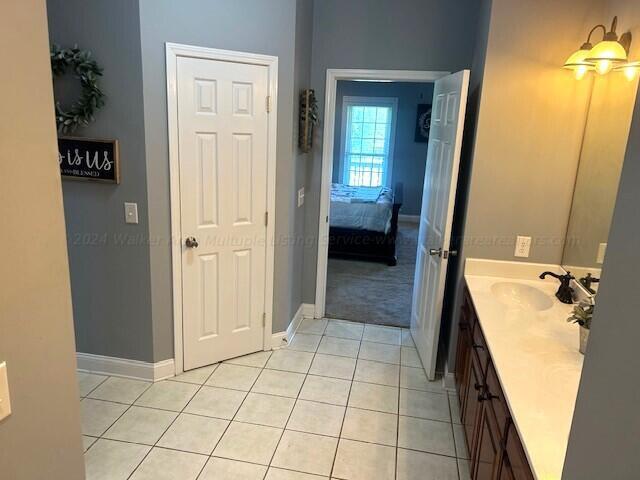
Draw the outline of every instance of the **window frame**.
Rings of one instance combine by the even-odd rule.
[[[389,132],[389,145],[386,164],[383,170],[383,177],[382,186],[387,187],[391,187],[393,174],[394,152],[397,119],[398,101],[398,97],[374,97],[352,96],[344,96],[342,104],[342,116],[341,135],[342,139],[340,147],[339,176],[339,183],[345,183],[348,178],[348,174],[347,170],[348,164],[345,157],[347,149],[346,146],[349,139],[347,134],[350,121],[349,116],[349,107],[360,106],[391,107],[391,120]]]

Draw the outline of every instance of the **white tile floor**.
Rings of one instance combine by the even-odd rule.
[[[272,352],[261,352],[186,373],[170,380],[154,383],[83,373],[79,373],[87,480],[196,480],[326,480],[468,480],[467,456],[462,428],[459,424],[455,398],[447,395],[439,382],[429,382],[424,374],[408,330],[332,320],[304,320],[289,347]]]

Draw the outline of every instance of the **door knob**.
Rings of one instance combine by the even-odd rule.
[[[432,256],[441,256],[442,254],[442,248],[438,248],[436,249],[429,249],[429,255]]]
[[[198,242],[195,237],[188,237],[185,241],[186,246],[189,248],[197,248],[198,246]]]

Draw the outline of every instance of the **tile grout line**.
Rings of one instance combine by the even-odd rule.
[[[105,378],[101,381],[89,391],[87,392],[86,396],[81,396],[80,403],[86,399],[92,393],[110,378],[110,376],[105,376]],[[96,439],[94,441],[85,451],[83,447],[83,457],[97,442],[101,437],[100,435],[96,437],[82,433],[82,436],[88,436]],[[92,375],[100,375],[89,372],[80,372]],[[104,434],[114,424],[112,424],[102,433]],[[121,417],[117,417],[116,421],[120,418]],[[97,400],[96,398],[91,400]]]
[[[333,473],[340,443],[343,439],[342,434],[346,420],[346,414],[349,407],[350,398],[359,362],[364,361],[378,363],[384,365],[397,365],[398,369],[398,376],[400,377],[402,373],[402,368],[412,368],[419,369],[419,367],[406,365],[402,365],[403,351],[403,347],[412,348],[402,344],[402,333],[401,331],[400,345],[380,342],[370,342],[376,344],[394,346],[400,347],[400,362],[396,364],[374,360],[359,358],[364,340],[365,327],[359,340],[346,337],[335,337],[326,333],[329,323],[328,321],[325,326],[322,334],[310,333],[309,334],[320,338],[314,351],[302,350],[297,350],[294,348],[287,348],[293,352],[300,352],[313,353],[309,366],[306,370],[302,383],[298,391],[292,408],[288,416],[278,442],[269,462],[265,475],[266,476],[270,468],[277,468],[271,465],[292,417],[295,408],[299,405],[302,389],[309,377],[317,377],[334,378],[342,380],[348,380],[343,378],[312,374],[310,371],[314,361],[320,355],[327,355],[342,358],[349,358],[355,360],[355,364],[353,372],[351,375],[348,394],[341,424],[340,432],[337,438],[333,436],[302,431],[294,430],[289,431],[309,434],[336,439],[337,443],[330,472]],[[326,354],[319,352],[320,344],[323,338],[337,338],[358,341],[358,350],[355,358],[341,355],[337,355],[330,353]],[[266,370],[289,372],[293,370],[268,368],[267,364],[273,353],[273,349],[269,356],[260,369],[260,373],[253,382],[248,391],[242,390],[245,394],[240,404],[236,410],[231,420],[225,419],[229,422],[227,426],[213,448],[198,475],[200,477],[209,460],[214,457],[215,450],[233,422],[250,424],[262,426],[267,426],[259,423],[236,421],[237,416],[260,376]],[[158,447],[159,441],[171,427],[193,399],[202,389],[205,386],[217,369],[224,362],[219,362],[216,368],[207,377],[202,383],[196,384],[198,387],[194,393],[169,425],[163,432],[131,474],[129,478],[135,473],[154,448],[162,448],[186,453],[199,454],[196,452],[190,452],[183,450],[166,447]],[[397,427],[394,466],[394,477],[397,477],[397,468],[399,447],[398,443],[399,437],[399,419],[400,397],[402,389],[399,378],[398,384],[394,386],[382,383],[363,381],[360,383],[398,388],[398,406],[396,410],[397,420]],[[134,404],[141,397],[155,384],[151,383],[131,404],[123,404],[128,406],[123,413],[98,437],[93,437],[99,439],[105,439],[103,435],[129,411],[133,406],[177,413],[174,411]],[[444,394],[449,399],[446,391],[440,392],[405,388],[405,389],[428,394],[440,395]],[[453,431],[453,422],[451,421],[454,444],[454,457],[459,475],[459,470],[457,448],[455,444],[455,434]],[[111,377],[107,377],[86,394],[89,395]],[[326,404],[335,406],[335,403],[312,400],[312,402]],[[363,443],[386,446],[386,445],[368,441],[361,441]],[[377,412],[380,410],[372,410],[364,408],[352,407],[357,409]],[[220,418],[206,415],[201,415],[195,414],[193,415],[209,418]],[[449,418],[452,414],[450,403],[448,403]],[[236,389],[225,387],[216,387],[218,388],[236,391]],[[296,472],[297,470],[285,467],[277,467]],[[448,456],[430,452],[425,452],[435,455]],[[437,420],[426,418],[428,420],[442,422],[441,420]],[[423,450],[408,449],[420,452]],[[245,463],[252,463],[254,462],[241,461]],[[121,441],[125,443],[137,443],[131,442]],[[280,396],[278,395],[267,394],[271,396]],[[185,382],[189,384],[195,384],[191,382]],[[139,444],[141,445],[150,446],[146,444]],[[102,401],[109,402],[107,399]],[[86,450],[88,451],[93,445]]]
[[[315,351],[313,353],[309,367],[301,385],[297,393],[294,403],[285,423],[282,432],[271,457],[264,476],[263,480],[265,479],[269,471],[272,467],[272,463],[284,435],[287,430],[287,426],[292,416],[299,399],[301,393],[305,383],[309,375],[309,372],[317,355],[317,351],[321,342],[319,341]],[[321,340],[324,335],[324,332],[321,336]],[[323,331],[326,330],[326,325]]]
[[[132,477],[138,469],[146,459],[156,447],[158,443],[179,417],[184,411],[184,410],[198,393],[202,390],[203,387],[216,370],[220,367],[221,362],[218,362],[215,367],[207,377],[202,384],[199,385],[197,389],[194,393],[185,404],[181,410],[177,414],[173,421],[168,425],[149,450],[127,478],[128,480],[132,478]],[[198,477],[206,465],[207,461],[206,460],[203,466],[198,475]],[[182,452],[185,453],[189,453],[193,454],[193,452]],[[149,388],[155,384],[154,382]]]
[[[206,466],[212,458],[225,458],[223,457],[214,457],[213,455],[216,449],[224,437],[251,392],[252,388],[253,388],[265,369],[267,364],[274,352],[273,347],[270,351],[269,355],[264,364],[260,369],[260,373],[256,377],[248,391],[246,393],[242,401],[236,410],[225,429],[208,456],[208,458],[203,467],[196,478],[198,480],[202,474]]]
[[[458,448],[455,436],[455,428],[453,424],[453,412],[451,406],[449,395],[447,393],[447,403],[449,410],[450,417],[452,421],[451,424],[451,429],[453,440],[454,448],[454,452],[456,459],[456,470],[458,475],[458,479],[461,480],[461,475],[459,466],[458,455]]]
[[[154,382],[152,382],[135,398],[131,404],[128,404],[127,408],[96,438],[98,438],[89,448],[83,455],[84,455],[100,440],[109,440],[113,441],[113,440],[105,438],[104,434],[112,427],[132,408],[134,403],[145,393],[150,389]],[[108,377],[103,383],[104,383],[110,378],[122,378],[120,377]],[[91,400],[106,401],[106,400],[95,399],[91,398]],[[110,402],[113,403],[119,403],[117,402]]]
[[[87,394],[83,396],[81,395],[82,398],[86,398],[98,388],[111,377],[109,376],[104,376],[106,377],[102,380],[88,392],[87,393]],[[99,376],[101,374],[96,374],[89,372],[79,372],[82,373]]]
[[[398,389],[398,393],[397,400],[398,404],[397,408],[396,427],[396,443],[394,451],[395,459],[393,476],[394,480],[397,480],[398,471],[399,441],[400,423],[399,425],[400,413],[400,407],[401,387],[400,385],[401,381],[402,359],[402,346],[400,349],[400,364],[399,368]],[[402,342],[402,333],[401,335],[401,344]]]
[[[303,430],[294,430],[286,429],[288,431],[332,439],[342,439],[358,443],[392,448],[396,448],[393,445],[378,443],[366,440],[354,440],[342,437],[337,437],[329,435],[302,431]],[[179,452],[216,458],[221,458],[239,462],[240,463],[247,463],[264,466],[267,465],[247,460],[239,460],[227,457],[219,456],[213,454],[209,455],[177,448],[173,447],[158,446],[157,448]],[[406,447],[400,447],[399,449],[420,453],[425,453],[430,455],[444,458],[465,460],[465,459],[432,451],[422,450]],[[143,443],[126,440],[115,440],[104,438],[104,439],[112,442],[151,447],[151,445]],[[235,423],[247,424],[248,425],[262,426],[279,429],[278,427],[273,427],[269,425],[243,422],[235,420]],[[285,467],[279,466],[274,468],[289,470],[308,474],[310,473]],[[356,409],[354,406],[348,408]],[[390,416],[395,414],[387,413]],[[206,417],[217,419],[216,417]]]
[[[362,339],[364,336],[364,327],[363,329],[363,333],[358,346],[358,352],[356,356],[356,363],[349,386],[349,390],[346,401],[345,410],[342,421],[335,452],[330,471],[329,478],[334,478],[334,473],[335,465],[337,458],[342,438],[342,433],[346,419],[346,415],[349,407],[349,403],[352,389],[357,368],[357,361],[359,356],[360,350],[362,343]]]

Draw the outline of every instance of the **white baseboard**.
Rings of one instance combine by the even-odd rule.
[[[301,304],[302,314],[303,318],[314,318],[315,312],[315,304],[306,303],[302,303],[304,304]]]
[[[287,333],[286,331],[282,331],[284,332],[279,332],[272,334],[271,347],[272,349],[276,349],[281,348],[287,345],[288,344]]]
[[[420,215],[411,215],[399,214],[398,216],[398,220],[402,222],[419,223],[420,219]]]
[[[77,352],[77,369],[81,371],[106,375],[123,377],[148,381],[157,381],[174,376],[175,372],[174,359],[169,359],[155,363],[85,353]]]
[[[308,304],[301,304],[289,324],[286,331],[274,333],[272,336],[272,348],[281,348],[291,342],[299,326],[304,318],[313,318],[314,310],[315,309],[314,305]]]

